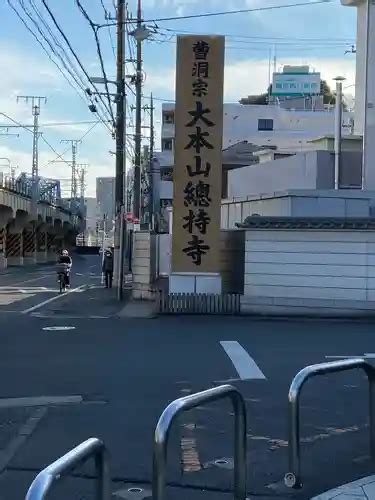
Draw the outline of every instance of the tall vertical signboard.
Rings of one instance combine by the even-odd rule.
[[[220,217],[222,174],[223,95],[225,39],[220,36],[178,36],[177,48],[176,104],[175,119],[176,128],[173,212],[173,228],[172,273],[219,273],[220,239]]]

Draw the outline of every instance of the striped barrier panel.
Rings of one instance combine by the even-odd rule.
[[[0,228],[0,256],[3,257],[5,256],[6,242],[6,228],[2,227],[4,228]]]
[[[47,240],[46,236],[46,232],[43,231],[39,231],[37,234],[37,248],[38,252],[43,252],[47,250],[46,246]]]
[[[8,232],[6,239],[6,256],[7,258],[12,257],[17,257],[22,256],[22,233],[10,233]]]
[[[47,251],[54,250],[55,240],[55,234],[47,233]]]
[[[33,230],[29,231],[25,229],[23,236],[23,250],[24,256],[32,254],[34,254],[36,250],[36,248],[35,231]]]

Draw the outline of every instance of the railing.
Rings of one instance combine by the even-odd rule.
[[[31,190],[30,186],[26,183],[18,179],[14,179],[14,178],[1,175],[0,178],[0,188],[1,188],[19,195],[31,198]]]
[[[2,175],[0,174],[0,188],[10,192],[27,198],[32,200],[32,189],[29,183],[19,179],[15,179],[11,177]],[[45,191],[38,194],[38,203],[50,205],[57,208],[63,212],[71,215],[75,215],[81,218],[81,215],[79,209],[72,209],[69,204],[69,203],[64,200],[56,198],[53,192]]]
[[[45,500],[55,484],[65,476],[72,472],[75,468],[94,456],[97,471],[96,500],[110,500],[110,483],[109,466],[107,452],[103,442],[95,438],[91,438],[84,442],[50,465],[45,469],[39,473],[31,485],[26,496],[26,500]]]
[[[361,369],[365,371],[369,381],[369,387],[370,403],[369,407],[370,413],[370,451],[373,458],[375,454],[375,368],[368,362],[364,359],[358,358],[313,365],[305,368],[296,375],[291,384],[288,397],[289,407],[289,442],[288,446],[289,460],[289,471],[285,476],[284,480],[287,487],[298,488],[302,488],[301,471],[300,440],[300,424],[299,401],[302,388],[308,379],[318,375],[322,375],[356,369]]]
[[[178,399],[173,402],[165,409],[160,418],[156,427],[154,437],[153,468],[152,493],[153,500],[164,500],[166,484],[167,454],[167,450],[170,430],[173,423],[177,416],[183,412],[214,401],[230,398],[234,409],[235,426],[234,447],[234,500],[246,500],[246,463],[247,451],[246,428],[246,409],[243,397],[237,389],[229,385],[225,385]]]

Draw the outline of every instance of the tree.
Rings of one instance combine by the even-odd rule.
[[[246,97],[239,100],[239,103],[245,105],[267,105],[268,103],[269,94],[273,93],[272,92],[272,84],[271,84],[267,93],[265,93],[257,95],[250,95]]]
[[[323,95],[323,100],[324,104],[335,104],[336,102],[336,97],[334,93],[332,91],[326,80],[321,80],[321,95]]]

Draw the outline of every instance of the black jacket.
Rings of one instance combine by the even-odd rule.
[[[61,255],[59,258],[59,263],[63,264],[67,264],[72,265],[72,260],[70,256],[69,255],[67,256]]]
[[[110,254],[105,254],[102,267],[102,271],[105,272],[113,272],[114,266],[113,256],[111,252]]]

